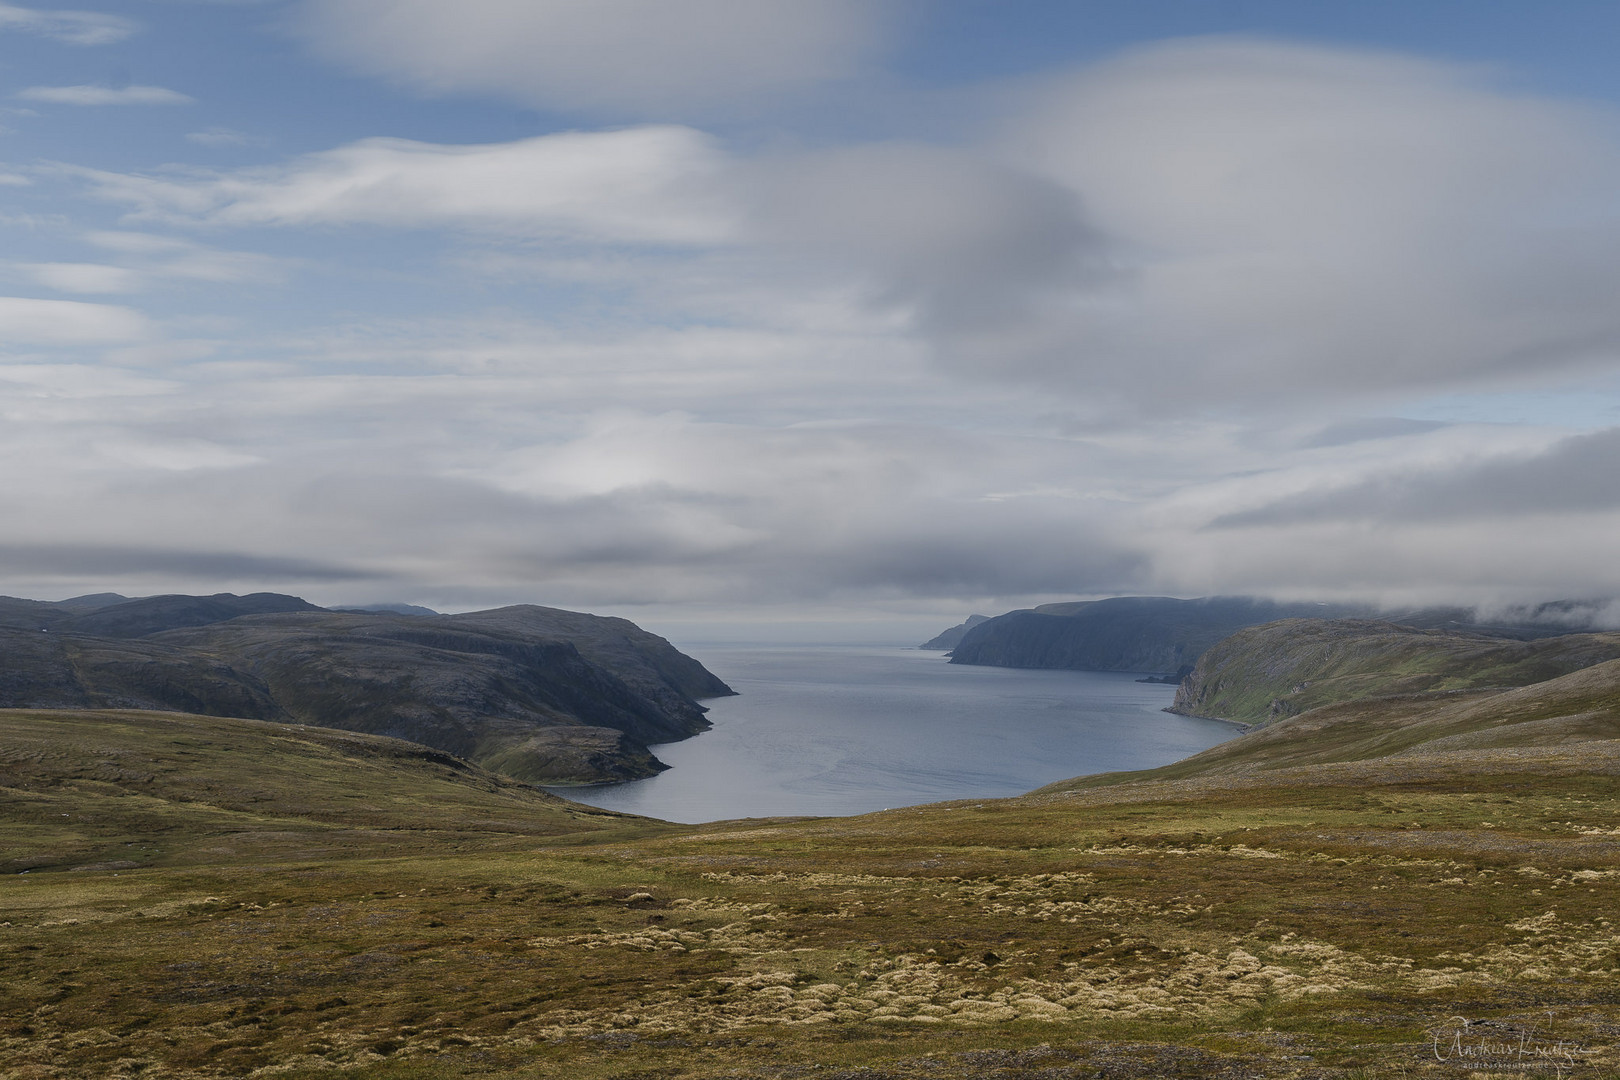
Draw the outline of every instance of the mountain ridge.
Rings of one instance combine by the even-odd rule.
[[[663,768],[646,745],[683,739],[708,728],[699,699],[733,693],[721,680],[665,641],[625,620],[528,605],[449,616],[332,612],[280,594],[169,596],[121,602],[84,613],[34,601],[0,599],[0,707],[150,709],[317,725],[403,738],[498,767],[506,774],[531,783],[606,782],[650,776]]]
[[[1381,619],[1415,627],[1461,630],[1492,637],[1527,640],[1593,629],[1607,608],[1599,601],[1567,601],[1502,611],[1494,620],[1482,618],[1477,609],[1457,606],[1387,610],[1364,604],[1313,602],[1280,602],[1249,597],[1180,598],[1131,596],[1087,601],[1058,602],[1012,611],[966,628],[951,652],[950,663],[1021,668],[1114,671],[1183,677],[1204,651],[1237,630],[1287,618],[1344,618]]]

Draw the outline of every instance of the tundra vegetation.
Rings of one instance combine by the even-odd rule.
[[[715,1077],[974,1078],[1563,1076],[1620,1076],[1620,660],[1526,686],[1358,698],[1282,720],[1166,769],[1070,780],[1015,799],[934,804],[850,818],[672,825],[579,807],[435,750],[376,736],[284,724],[135,711],[4,710],[0,723],[0,1074],[10,1077]]]

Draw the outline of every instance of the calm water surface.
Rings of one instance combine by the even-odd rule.
[[[1174,686],[1137,683],[1131,674],[1024,670],[952,665],[940,654],[891,646],[683,646],[740,695],[706,702],[714,729],[684,741],[651,748],[671,769],[651,779],[601,787],[557,789],[570,798],[596,806],[686,823],[773,815],[843,815],[940,800],[1015,795],[1060,779],[1091,773],[1160,766],[1215,745],[1237,733],[1231,725],[1163,713],[1174,697]]]

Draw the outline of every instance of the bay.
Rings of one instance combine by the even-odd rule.
[[[1010,669],[949,664],[941,653],[886,646],[685,645],[681,646],[740,694],[706,702],[714,729],[687,740],[651,748],[671,769],[649,779],[598,787],[554,789],[560,795],[595,806],[685,823],[763,816],[855,814],[926,802],[1017,795],[1051,782],[1090,773],[1156,767],[1206,749],[1237,734],[1233,725],[1164,713],[1174,696],[1174,686],[1140,683],[1133,674]]]

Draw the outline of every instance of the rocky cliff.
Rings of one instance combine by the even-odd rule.
[[[941,651],[948,652],[954,650],[961,642],[967,631],[980,624],[989,621],[990,617],[978,614],[972,614],[963,622],[944,631],[917,647],[922,650]]]

